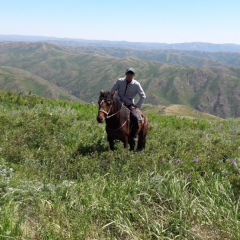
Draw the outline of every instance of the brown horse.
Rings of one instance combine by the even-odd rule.
[[[118,97],[115,96],[109,92],[105,92],[101,89],[98,104],[99,104],[99,108],[97,117],[97,121],[100,123],[106,122],[106,126],[107,138],[109,142],[110,149],[114,151],[114,140],[119,140],[123,142],[124,148],[128,148],[128,143],[130,146],[130,150],[134,150],[135,146],[135,143],[131,134],[130,110],[122,104]],[[146,142],[146,137],[148,130],[148,120],[146,116],[139,110],[138,111],[140,115],[138,134],[139,134],[139,138],[137,146],[137,150],[144,150]]]

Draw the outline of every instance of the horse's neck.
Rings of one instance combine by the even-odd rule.
[[[111,122],[116,123],[116,121],[120,120],[121,119],[121,115],[122,103],[120,102],[116,102],[118,101],[114,100],[111,110],[109,114],[108,122],[111,123]]]
[[[113,104],[112,110],[112,114],[113,114],[120,111],[122,106],[121,102],[120,102],[116,99],[114,99]]]

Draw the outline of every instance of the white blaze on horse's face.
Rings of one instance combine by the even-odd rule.
[[[110,100],[99,99],[98,103],[99,105],[99,109],[98,113],[97,120],[99,123],[103,123],[107,117],[111,110],[112,105],[112,101]]]

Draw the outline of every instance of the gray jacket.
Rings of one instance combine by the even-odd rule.
[[[118,91],[118,95],[120,99],[120,100],[124,101],[125,105],[130,105],[134,104],[134,97],[138,94],[140,98],[136,105],[137,108],[140,108],[142,105],[146,97],[145,93],[141,86],[139,82],[134,79],[128,84],[127,83],[126,78],[121,78],[117,80],[111,90],[111,92],[116,91]]]

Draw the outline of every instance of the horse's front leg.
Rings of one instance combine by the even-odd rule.
[[[130,147],[130,151],[133,151],[135,147],[135,142],[131,137],[129,140]]]
[[[109,146],[112,151],[114,151],[114,139],[110,137],[108,137]]]
[[[124,148],[127,149],[128,147],[128,136],[125,136],[123,143],[124,144]]]

